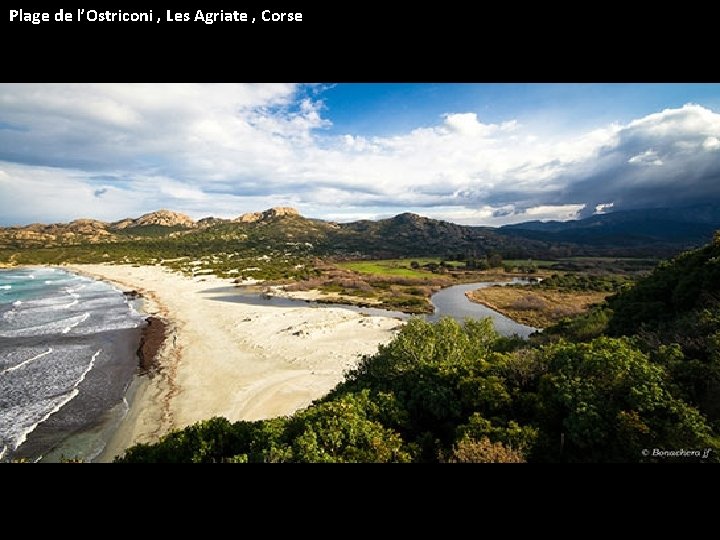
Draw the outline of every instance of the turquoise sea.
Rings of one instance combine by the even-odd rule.
[[[0,269],[0,459],[58,460],[60,456],[91,459],[103,451],[109,423],[116,423],[125,411],[124,394],[137,368],[136,352],[144,319],[132,301],[111,285],[54,268]]]

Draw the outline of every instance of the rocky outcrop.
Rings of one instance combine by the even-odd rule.
[[[184,227],[178,234],[190,232],[194,229],[211,227],[218,224],[231,221],[212,217],[206,218],[197,223],[188,215],[164,209],[149,213],[136,218],[128,218],[112,223],[108,223],[93,219],[77,219],[69,223],[56,223],[52,224],[34,223],[24,226],[16,226],[5,228],[0,228],[0,248],[15,246],[49,246],[108,243],[119,241],[118,231],[125,229],[130,230],[147,226]],[[142,237],[143,233],[140,229],[135,235]],[[128,238],[124,234],[123,239]]]
[[[210,227],[221,224],[233,222],[229,219],[218,218],[212,217],[206,217],[198,220],[197,225],[202,228]]]
[[[108,224],[101,221],[89,219],[79,219],[67,224],[42,224],[36,223],[23,227],[13,227],[0,229],[0,245],[7,243],[16,243],[32,245],[47,245],[57,243],[68,244],[105,242],[112,238],[112,234],[107,230]]]
[[[188,215],[164,209],[143,215],[136,219],[125,219],[115,223],[112,226],[117,229],[121,229],[153,225],[166,226],[178,226],[191,227],[195,226],[195,221]]]
[[[90,237],[98,237],[107,236],[111,234],[107,229],[108,224],[101,221],[90,219],[79,219],[73,221],[65,226],[61,225],[59,227],[63,233],[68,234],[80,235]]]
[[[261,212],[246,213],[233,220],[233,222],[240,223],[252,223],[268,221],[279,217],[290,216],[301,216],[297,209],[289,207],[275,207]]]
[[[93,219],[76,219],[68,224],[67,227],[73,229],[81,230],[86,229],[105,229],[109,225],[105,222]]]
[[[134,220],[130,218],[129,218],[113,223],[112,226],[115,229],[124,229],[133,226]]]

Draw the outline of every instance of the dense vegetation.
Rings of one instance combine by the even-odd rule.
[[[712,244],[698,250],[685,253],[673,261],[661,264],[650,279],[643,280],[624,294],[611,299],[612,316],[609,320],[607,333],[614,336],[635,335],[639,347],[666,368],[681,397],[707,414],[716,430],[720,430],[720,233],[717,233]]]
[[[557,274],[553,274],[534,286],[542,290],[579,291],[608,292],[617,292],[629,285],[630,279],[622,275],[604,275],[600,276],[588,275],[580,275],[569,273],[563,275]]]
[[[413,318],[393,341],[365,359],[328,396],[292,416],[263,421],[231,423],[218,417],[170,434],[157,444],[134,446],[119,462],[319,462],[491,462],[617,462],[718,461],[720,417],[720,236],[713,244],[666,263],[631,289],[621,291],[605,305],[556,327],[534,343],[497,336],[488,320],[459,323],[446,318],[435,325]],[[656,456],[652,450],[710,449],[709,455]]]

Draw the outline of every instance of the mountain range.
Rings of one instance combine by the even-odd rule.
[[[720,228],[720,205],[703,205],[686,208],[659,208],[616,211],[611,213],[594,215],[581,220],[559,221],[531,221],[502,227],[503,231],[529,238],[551,241],[561,241],[587,245],[611,245],[621,243],[636,245],[664,243],[683,245],[700,245],[709,241],[714,231]]]
[[[0,228],[0,249],[15,249],[149,241],[169,243],[177,242],[246,244],[252,247],[275,243],[308,245],[316,255],[360,255],[380,257],[469,254],[481,256],[496,252],[507,258],[546,258],[578,255],[647,256],[666,256],[708,242],[720,225],[720,207],[708,205],[688,208],[629,210],[597,215],[574,221],[531,221],[498,228],[460,225],[407,212],[387,219],[341,223],[305,218],[294,208],[281,207],[241,215],[234,219],[208,217],[196,221],[187,215],[165,209],[111,223],[90,219],[78,219],[69,223],[45,224]]]

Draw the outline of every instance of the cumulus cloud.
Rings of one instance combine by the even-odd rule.
[[[332,119],[322,102],[324,88],[280,84],[266,85],[30,85],[0,84],[0,219],[7,223],[73,218],[83,216],[113,220],[166,206],[199,217],[210,215],[228,217],[274,205],[294,205],[310,216],[341,220],[357,217],[379,217],[407,210],[469,224],[498,224],[535,219],[566,219],[599,211],[720,201],[720,114],[696,104],[665,110],[622,124],[599,126],[587,132],[546,135],[511,118],[499,123],[485,123],[475,112],[449,111],[433,125],[383,137],[329,132]]]
[[[681,108],[665,110],[631,122],[617,131],[613,141],[599,149],[595,159],[587,161],[580,174],[572,167],[562,174],[560,180],[566,187],[557,195],[566,201],[573,200],[586,202],[585,212],[591,211],[598,203],[613,203],[613,210],[636,208],[687,206],[700,203],[720,203],[720,160],[715,152],[705,148],[707,139],[720,135],[720,115],[699,105],[687,104]]]

